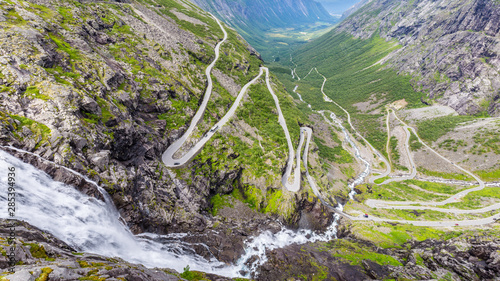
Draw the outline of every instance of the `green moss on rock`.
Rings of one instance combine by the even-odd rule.
[[[39,277],[34,280],[36,281],[45,281],[49,280],[49,274],[54,270],[49,267],[44,267],[46,268],[42,268],[42,272]]]
[[[34,258],[48,258],[48,257],[45,250],[43,245],[35,244],[29,244],[30,246],[30,252]]]

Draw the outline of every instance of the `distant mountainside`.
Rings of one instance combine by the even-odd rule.
[[[330,14],[341,15],[347,10],[361,1],[359,0],[316,0],[320,3],[321,3]]]
[[[237,30],[262,56],[265,61],[272,61],[280,57],[287,57],[290,49],[294,49],[297,44],[301,45],[311,39],[317,37],[338,21],[338,17],[334,17],[329,14],[321,4],[313,0],[209,0],[190,0],[203,9],[212,13]]]
[[[235,27],[239,27],[243,29],[252,27],[264,30],[271,28],[278,28],[289,27],[293,25],[322,21],[331,22],[335,21],[320,3],[312,0],[235,0],[191,0],[202,8],[221,17],[226,22]]]
[[[306,72],[311,65],[322,67],[327,74],[339,61],[332,62],[333,58],[339,55],[337,46],[343,46],[341,60],[347,56],[359,51],[358,56],[374,57],[369,53],[384,53],[379,47],[385,44],[396,47],[373,63],[377,65],[383,62],[389,68],[394,70],[400,75],[410,75],[413,88],[426,94],[431,99],[454,108],[459,114],[488,114],[494,116],[500,116],[500,61],[498,53],[500,49],[499,31],[500,27],[500,3],[496,1],[474,0],[441,0],[437,1],[425,0],[400,1],[393,0],[373,0],[362,7],[346,19],[333,31],[295,52],[296,63],[302,66]],[[359,49],[361,42],[372,42],[378,38],[384,39],[363,50]],[[368,65],[354,71],[360,71],[372,65]],[[380,83],[385,83],[383,78]]]
[[[372,0],[362,0],[360,1],[359,1],[344,12],[343,11],[341,19],[342,21],[345,17],[346,18],[355,12],[362,7],[362,6],[371,1]]]

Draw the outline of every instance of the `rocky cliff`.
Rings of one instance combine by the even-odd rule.
[[[242,251],[242,241],[262,228],[273,229],[279,228],[277,220],[296,226],[300,220],[302,204],[310,197],[307,191],[295,194],[282,190],[280,180],[287,158],[283,132],[279,126],[272,98],[265,90],[260,97],[250,93],[245,99],[245,111],[238,111],[231,123],[220,130],[219,134],[188,166],[170,171],[161,163],[161,153],[185,131],[203,96],[206,84],[205,68],[214,58],[214,45],[223,38],[221,29],[213,17],[187,1],[142,1],[118,2],[95,1],[75,2],[38,0],[28,1],[2,1],[0,6],[0,115],[1,145],[17,147],[79,172],[94,180],[107,190],[124,220],[134,233],[148,232],[163,233],[190,231],[204,237],[207,232],[220,231],[220,238],[208,241],[221,261],[233,261]],[[221,47],[221,56],[214,69],[214,93],[204,117],[185,150],[225,114],[241,87],[257,75],[262,62],[256,52],[233,30],[226,27],[229,33],[228,42]],[[3,147],[6,150],[46,171],[57,180],[68,183],[93,196],[100,197],[96,189],[81,178],[38,158]],[[279,82],[272,76],[272,83],[279,98],[293,138],[298,141],[300,114]],[[230,205],[219,196],[237,197],[248,216],[223,217],[216,211]],[[315,201],[320,216],[328,223],[333,218]],[[267,151],[266,158],[261,157],[262,150]]]
[[[498,1],[476,0],[472,1],[460,0],[443,0],[435,1],[427,0],[405,1],[378,0],[369,2],[346,19],[338,27],[336,32],[346,32],[357,38],[367,39],[373,36],[380,36],[386,40],[395,40],[403,47],[392,52],[380,62],[387,62],[389,67],[395,69],[401,74],[409,74],[413,77],[412,84],[415,89],[426,92],[429,97],[442,104],[448,105],[461,114],[477,114],[485,112],[493,116],[500,116],[499,76],[500,64],[499,56],[500,46],[499,32],[500,28],[500,5]]]

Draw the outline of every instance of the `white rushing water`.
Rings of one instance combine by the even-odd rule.
[[[93,253],[111,257],[119,257],[133,263],[139,263],[149,267],[167,267],[182,272],[184,267],[189,265],[191,269],[217,274],[229,277],[243,277],[249,273],[255,273],[258,267],[267,261],[266,252],[278,248],[282,248],[292,244],[301,244],[319,241],[328,241],[336,238],[337,214],[332,225],[323,233],[319,233],[309,230],[300,230],[296,231],[284,228],[280,231],[274,234],[268,231],[249,239],[246,244],[245,254],[239,259],[235,265],[227,265],[212,258],[208,260],[196,254],[192,247],[195,245],[180,240],[190,234],[180,233],[167,235],[145,234],[134,236],[125,225],[120,222],[118,213],[112,204],[101,201],[81,193],[71,186],[55,181],[48,175],[29,164],[25,163],[0,149],[0,171],[6,171],[0,175],[0,190],[7,191],[7,167],[16,167],[16,219],[23,220],[54,235],[79,251]],[[6,192],[2,192],[0,196],[1,213],[0,217],[7,218],[7,203]],[[100,189],[105,197],[110,198],[103,189]],[[199,243],[196,245],[207,246]],[[69,169],[73,173],[79,174]],[[247,262],[252,259],[252,263]]]
[[[319,233],[309,230],[303,229],[296,231],[284,228],[280,231],[274,234],[269,231],[267,231],[257,236],[250,239],[245,244],[246,246],[245,253],[238,261],[236,266],[244,271],[251,272],[256,272],[259,266],[263,265],[267,260],[266,252],[274,249],[281,248],[294,244],[300,244],[311,243],[321,241],[325,242],[336,238],[339,215],[335,213],[333,222],[324,233]],[[250,264],[246,262],[256,255],[258,258]]]
[[[330,119],[341,129],[344,134],[344,139],[354,150],[355,157],[364,163],[365,168],[361,174],[352,182],[348,186],[350,190],[349,196],[351,200],[355,198],[353,196],[357,194],[354,189],[357,185],[361,184],[368,175],[369,175],[371,166],[370,163],[361,156],[360,149],[352,139],[347,130],[342,124],[342,123],[336,116],[334,112],[330,112]],[[324,115],[325,111],[321,110],[316,112],[320,113],[331,126],[335,126],[330,120],[326,119],[326,116]]]
[[[106,203],[81,193],[72,187],[52,180],[47,174],[1,150],[0,151],[0,171],[5,171],[12,166],[16,168],[16,219],[24,220],[33,225],[50,233],[80,251],[98,254],[111,257],[120,257],[129,262],[142,264],[148,267],[162,267],[171,268],[181,272],[188,264],[191,270],[197,270],[229,277],[247,277],[256,273],[259,267],[267,261],[266,253],[271,250],[285,247],[294,244],[302,244],[335,239],[339,215],[335,214],[333,222],[323,234],[308,230],[291,230],[284,227],[276,233],[264,232],[257,236],[249,238],[245,243],[245,252],[233,266],[217,261],[214,256],[208,260],[194,253],[193,246],[209,247],[203,243],[188,243],[181,240],[188,233],[179,233],[167,235],[159,235],[146,233],[136,236],[120,221],[120,217],[105,190],[89,179],[77,172],[47,160],[35,154],[10,147],[3,147],[32,155],[86,179],[89,183],[94,184],[103,195]],[[370,171],[370,164],[362,158],[358,147],[335,114],[331,113],[329,118],[342,129],[346,142],[354,148],[355,156],[365,164],[365,169],[349,186],[351,200],[355,194],[354,187],[362,182]],[[6,191],[0,194],[1,217],[7,218],[7,204]],[[0,175],[0,190],[7,190],[7,171]],[[334,208],[340,212],[344,207],[340,204]],[[334,126],[330,120],[325,121]],[[323,111],[317,111],[323,115]]]
[[[365,168],[363,172],[352,182],[348,185],[349,189],[351,190],[349,194],[350,200],[354,199],[354,195],[356,195],[357,194],[354,189],[357,185],[361,184],[368,175],[369,175],[370,171],[370,165],[368,161],[361,157],[361,154],[359,148],[352,140],[349,134],[345,128],[341,123],[336,117],[335,113],[331,113],[329,117],[333,120],[332,121],[336,122],[341,129],[343,131],[345,140],[352,146],[355,152],[355,156],[359,159],[365,164]]]
[[[54,235],[79,251],[93,253],[111,257],[119,257],[133,263],[141,263],[148,267],[169,267],[181,272],[185,266],[189,265],[191,269],[204,271],[229,276],[236,276],[236,272],[215,260],[208,260],[196,255],[189,245],[179,240],[184,234],[164,236],[164,244],[145,238],[136,237],[120,221],[114,206],[83,194],[71,186],[55,181],[45,173],[1,150],[0,152],[0,190],[4,191],[0,194],[1,218],[7,218],[6,202],[7,178],[7,167],[16,167],[16,219],[23,220]]]

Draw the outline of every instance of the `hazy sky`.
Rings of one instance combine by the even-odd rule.
[[[326,10],[332,14],[341,14],[353,5],[360,1],[361,0],[315,0],[318,2],[322,3]]]

